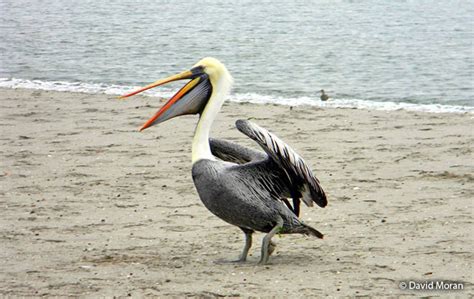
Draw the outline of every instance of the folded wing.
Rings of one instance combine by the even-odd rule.
[[[221,160],[238,164],[242,164],[247,163],[251,161],[255,161],[264,160],[268,157],[264,152],[259,151],[237,144],[233,142],[221,139],[211,138],[209,140],[212,154]]]

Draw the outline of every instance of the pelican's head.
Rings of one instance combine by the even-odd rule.
[[[207,57],[202,59],[193,66],[196,67],[203,67],[203,71],[208,75],[212,83],[214,83],[214,87],[219,82],[217,81],[224,80],[231,84],[232,82],[232,78],[230,74],[224,64],[223,64],[218,60],[211,57]]]
[[[214,58],[208,57],[201,60],[197,63],[189,70],[183,72],[155,82],[128,94],[122,96],[119,98],[125,98],[155,87],[174,81],[181,80],[190,80],[187,84],[178,91],[171,99],[167,101],[165,105],[158,110],[158,112],[143,125],[140,130],[141,131],[151,126],[165,121],[177,116],[189,114],[197,114],[202,112],[213,92],[225,93],[229,91],[232,82],[232,78],[226,67],[218,60]],[[225,94],[220,98],[224,99]]]

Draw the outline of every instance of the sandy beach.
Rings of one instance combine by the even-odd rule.
[[[191,178],[191,142],[197,117],[189,116],[169,121],[140,133],[136,130],[163,104],[156,98],[138,96],[122,102],[113,96],[17,89],[0,89],[1,160],[0,181],[0,296],[73,296],[96,297],[128,296],[267,297],[380,296],[455,294],[464,297],[473,296],[473,227],[474,167],[472,149],[474,138],[474,115],[340,109],[226,103],[214,126],[212,135],[259,148],[234,128],[238,118],[249,119],[272,131],[299,152],[312,167],[328,195],[329,204],[325,209],[303,207],[301,215],[302,219],[325,234],[324,240],[297,235],[274,237],[278,247],[267,266],[258,266],[262,234],[257,234],[247,264],[215,264],[215,260],[236,258],[243,247],[243,235],[239,229],[227,224],[208,212],[199,199]],[[401,290],[398,283],[411,280],[451,280],[465,283],[465,289],[456,293]]]

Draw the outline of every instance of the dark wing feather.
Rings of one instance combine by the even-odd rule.
[[[319,181],[314,175],[306,163],[294,150],[273,134],[253,123],[246,120],[237,120],[236,125],[238,130],[257,142],[270,157],[272,161],[278,165],[285,174],[291,185],[290,192],[295,203],[295,197],[299,198],[298,194],[294,194],[296,189],[301,194],[303,202],[308,206],[312,206],[314,201],[321,207],[327,206],[327,199],[324,191],[321,186]],[[296,210],[296,202],[294,208]],[[299,201],[297,207],[299,208]]]
[[[282,200],[290,210],[299,216],[301,193],[295,189],[290,188],[291,183],[279,165],[274,162],[272,158],[268,156],[265,152],[255,150],[226,140],[211,138],[209,140],[212,154],[221,160],[238,164],[238,170],[240,174],[247,178],[252,178],[252,182],[248,183],[253,185],[258,194],[258,188],[262,188],[266,190],[270,193],[272,198]],[[288,200],[290,196],[293,200],[293,207]]]
[[[221,160],[238,164],[242,164],[247,163],[252,161],[265,160],[268,156],[263,152],[251,149],[226,140],[220,139],[210,138],[209,141],[211,149],[212,154]]]
[[[295,187],[289,179],[289,178],[282,168],[274,162],[272,158],[266,155],[266,159],[258,161],[252,161],[248,163],[232,166],[228,171],[235,171],[235,175],[242,181],[243,181],[248,188],[252,189],[252,193],[264,201],[269,200],[280,200],[297,216],[299,216],[300,204],[300,199],[302,195]],[[289,203],[288,198],[293,198],[293,206]]]

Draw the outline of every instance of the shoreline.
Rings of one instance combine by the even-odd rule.
[[[386,111],[396,111],[400,110],[418,112],[441,113],[470,114],[474,115],[474,106],[442,104],[438,103],[434,104],[404,102],[363,100],[354,98],[330,98],[330,100],[324,102],[319,100],[319,95],[314,94],[314,97],[303,96],[291,98],[252,93],[237,94],[233,93],[230,96],[229,102],[259,104],[273,104],[287,106],[308,106],[320,108],[355,109]],[[137,88],[136,86],[113,85],[101,83],[89,83],[77,82],[55,81],[31,80],[11,78],[0,78],[0,89],[4,88],[21,89],[30,89],[42,91],[53,91],[92,94],[114,95],[118,96]],[[159,98],[170,98],[174,93],[174,91],[162,89],[155,89],[144,92],[141,96],[147,96]]]
[[[227,139],[258,149],[257,145],[236,130],[234,123],[239,118],[250,119],[273,132],[297,151],[312,168],[328,195],[329,204],[325,209],[302,207],[301,219],[325,234],[324,241],[297,235],[275,237],[277,248],[267,267],[256,266],[262,234],[257,234],[247,264],[214,264],[215,260],[236,258],[243,245],[243,233],[208,212],[198,198],[191,177],[191,143],[197,116],[187,116],[174,119],[139,133],[138,129],[164,103],[156,98],[138,96],[128,100],[119,100],[113,95],[91,94],[23,89],[0,88],[1,130],[0,150],[3,156],[0,174],[0,236],[1,240],[0,293],[5,296],[83,296],[87,297],[122,296],[244,296],[268,297],[374,296],[441,295],[447,293],[399,289],[399,281],[449,280],[467,283],[464,290],[455,294],[472,296],[472,239],[474,165],[472,161],[473,115],[465,114],[320,108],[307,106],[258,105],[247,103],[226,102],[214,125],[210,136]]]

